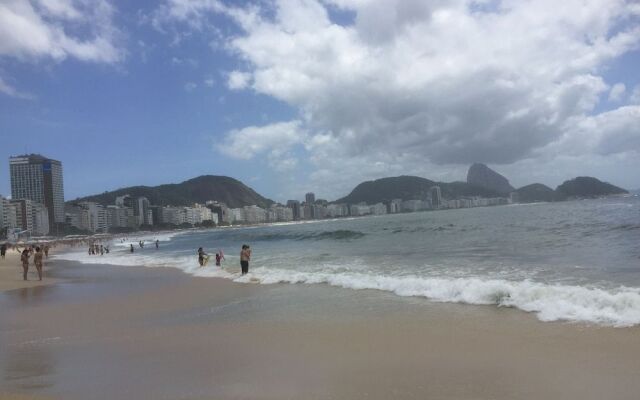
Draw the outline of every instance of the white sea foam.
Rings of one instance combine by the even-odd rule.
[[[90,256],[83,252],[71,252],[58,255],[59,258],[86,263],[157,267],[176,267],[187,273],[195,276],[224,278],[244,283],[255,282],[252,278],[256,278],[263,284],[285,283],[306,284],[323,284],[352,289],[373,289],[391,292],[401,296],[425,297],[433,301],[511,307],[534,313],[543,321],[563,321],[585,322],[618,327],[640,325],[640,289],[625,287],[608,290],[598,288],[555,284],[546,284],[528,280],[514,281],[499,279],[486,279],[471,277],[439,277],[376,275],[368,273],[337,271],[329,266],[319,271],[309,272],[261,267],[252,269],[249,275],[243,276],[213,267],[199,268],[194,255],[186,254],[169,257],[159,254],[111,254],[107,256]],[[235,265],[237,257],[230,257],[226,265]]]

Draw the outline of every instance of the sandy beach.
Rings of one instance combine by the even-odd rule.
[[[0,292],[0,399],[77,399],[392,399],[636,399],[640,389],[640,331],[636,328],[608,328],[578,324],[540,322],[531,315],[514,309],[434,303],[418,298],[404,298],[373,290],[355,291],[319,285],[268,285],[240,284],[214,278],[195,278],[170,268],[162,269],[85,265],[54,261],[49,274],[60,283]]]
[[[48,271],[50,270],[49,265],[50,261],[45,258],[43,270],[45,278],[41,281],[38,280],[37,272],[32,259],[30,261],[30,265],[28,275],[28,280],[24,281],[22,276],[23,272],[20,260],[20,254],[13,249],[7,251],[5,259],[0,259],[0,291],[12,290],[54,284],[59,282],[59,280],[47,276]],[[54,253],[51,250],[50,256]]]

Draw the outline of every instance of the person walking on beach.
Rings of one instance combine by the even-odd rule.
[[[49,250],[50,248],[48,244],[45,244],[43,248],[44,254],[46,259],[47,258],[48,260],[48,256]]]
[[[249,263],[251,256],[251,250],[249,245],[243,244],[242,249],[240,254],[241,274],[244,275],[248,273],[249,267]]]
[[[8,244],[4,243],[0,246],[0,257],[3,259],[5,259],[5,257],[7,249],[7,245]]]
[[[28,248],[26,248],[22,251],[21,256],[21,261],[23,269],[23,278],[26,282],[27,276],[29,264],[29,258],[30,256]]]
[[[40,247],[36,247],[34,257],[34,264],[37,270],[38,275],[40,282],[42,279],[43,259],[43,253]]]
[[[135,249],[134,251],[134,247],[132,243],[130,245],[130,253],[134,253]]]

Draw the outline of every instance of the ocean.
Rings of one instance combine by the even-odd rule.
[[[620,327],[640,325],[640,197],[632,197],[449,210],[296,223],[130,235],[123,243],[120,238],[111,243],[111,252],[102,256],[90,256],[85,249],[74,249],[55,257],[85,263],[148,267],[152,268],[173,267],[195,276],[226,278],[242,283],[326,284],[354,290],[369,289],[391,292],[397,295],[424,298],[434,302],[449,302],[514,308],[533,313],[542,321],[568,321]],[[205,268],[199,268],[196,252],[199,246],[212,255],[220,249],[224,251],[223,269],[216,267],[213,258]],[[239,276],[239,253],[242,244],[250,244],[253,253],[249,276]],[[147,241],[143,250],[137,246],[138,240]],[[129,253],[129,243],[135,244],[135,253]],[[160,248],[156,250],[153,241],[160,240]]]

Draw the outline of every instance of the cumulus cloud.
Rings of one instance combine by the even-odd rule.
[[[36,61],[43,58],[49,58],[59,61],[71,56],[83,61],[113,63],[122,60],[124,56],[123,50],[114,43],[120,33],[112,24],[114,10],[110,3],[105,0],[90,1],[86,0],[41,0],[37,1],[15,0],[8,0],[0,3],[0,57],[10,57],[25,61]],[[87,35],[74,35],[70,26],[66,29],[65,23],[71,20],[76,24],[75,29],[81,27],[90,33]]]
[[[122,33],[113,25],[112,21],[115,10],[107,0],[8,0],[0,2],[0,60],[9,58],[23,62],[37,62],[43,60],[61,61],[70,57],[86,62],[109,63],[117,63],[125,58],[125,52],[117,43]],[[21,94],[4,83],[1,92],[17,97]]]
[[[224,142],[215,144],[214,148],[230,157],[238,159],[250,159],[259,154],[267,152],[269,164],[279,170],[285,170],[293,167],[297,164],[297,160],[292,156],[290,151],[294,146],[303,144],[307,139],[307,134],[301,127],[300,121],[291,121],[287,122],[281,122],[263,126],[251,126],[229,132]]]
[[[609,93],[609,101],[614,102],[618,102],[622,100],[622,98],[626,91],[626,87],[625,84],[621,83],[616,83],[611,89]]]
[[[640,85],[639,85],[635,87],[630,97],[630,103],[640,105]]]
[[[17,98],[29,100],[34,98],[34,96],[30,94],[22,92],[16,89],[11,85],[3,80],[0,75],[0,93],[4,93],[6,95]]]
[[[621,143],[635,144],[621,139],[611,140],[624,125],[611,122],[633,118],[633,111],[621,109],[598,118],[592,114],[603,97],[619,102],[625,92],[620,84],[610,87],[600,71],[621,55],[638,49],[640,38],[637,4],[632,1],[616,0],[519,1],[485,2],[466,0],[430,1],[414,0],[278,0],[259,7],[234,8],[215,1],[190,2],[190,7],[175,7],[164,15],[175,14],[202,29],[210,12],[223,14],[236,22],[242,33],[226,37],[226,49],[238,58],[243,69],[229,74],[228,86],[234,90],[248,89],[286,103],[298,111],[301,125],[309,134],[305,146],[316,169],[313,175],[318,182],[335,182],[350,173],[354,182],[364,169],[380,174],[422,172],[425,165],[435,172],[478,161],[496,164],[509,164],[540,156],[541,152],[566,150],[566,144],[587,137],[588,151],[598,154],[628,151]],[[346,25],[333,22],[328,8],[335,7],[354,13],[354,23]],[[242,128],[228,133],[230,143],[245,132]],[[176,0],[167,5],[182,3]]]
[[[250,83],[251,78],[251,74],[249,73],[238,71],[233,71],[229,73],[228,78],[227,85],[229,89],[236,90],[240,90],[248,87]]]

